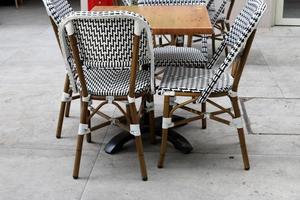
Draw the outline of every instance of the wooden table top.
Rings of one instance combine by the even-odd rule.
[[[124,10],[137,13],[145,17],[150,24],[153,34],[158,34],[186,35],[203,34],[212,34],[213,31],[208,12],[205,6],[197,6],[192,6],[95,6],[91,11],[105,11]]]

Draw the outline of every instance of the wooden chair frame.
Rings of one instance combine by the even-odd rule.
[[[73,58],[76,66],[76,70],[81,87],[80,92],[81,101],[80,124],[79,132],[78,131],[76,153],[73,172],[73,178],[78,179],[84,135],[89,134],[98,129],[112,124],[117,126],[122,129],[129,132],[135,136],[135,143],[141,171],[142,180],[146,181],[148,179],[143,150],[142,139],[140,133],[140,117],[145,113],[145,109],[147,109],[150,129],[150,140],[153,144],[155,140],[155,132],[154,116],[153,101],[153,94],[146,92],[137,94],[135,93],[136,83],[136,76],[138,68],[139,49],[140,39],[141,36],[135,33],[133,39],[132,61],[131,62],[129,86],[129,91],[128,96],[115,96],[111,99],[107,96],[89,95],[82,67],[82,62],[79,55],[79,51],[76,38],[74,31],[70,31],[67,26],[72,26],[70,20],[66,25],[67,32]],[[113,105],[123,114],[118,117],[112,117],[99,110],[105,105],[109,103]],[[103,123],[92,126],[90,122],[92,117],[97,114],[107,120]],[[139,110],[136,109],[135,99],[140,97],[143,99]],[[99,105],[95,107],[89,105],[92,100],[100,101]],[[120,103],[125,101],[126,109],[123,109]],[[149,107],[145,108],[145,102],[152,103]],[[136,134],[132,133],[133,129],[139,133]],[[138,126],[138,130],[135,128],[132,126]]]
[[[56,131],[56,138],[61,138],[62,129],[63,125],[64,117],[69,117],[71,105],[71,101],[74,100],[79,99],[81,95],[77,94],[73,95],[73,91],[71,87],[70,86],[70,81],[68,75],[66,74],[64,83],[63,92],[63,93],[65,96],[66,97],[62,98],[60,106],[58,119]],[[62,51],[59,40],[58,32],[58,28],[52,17],[49,16],[50,21],[58,44],[61,51]],[[87,136],[87,141],[90,142],[91,142],[91,138],[90,133],[88,137]]]
[[[202,103],[200,111],[187,106],[188,104],[196,102],[198,98],[202,95],[201,93],[183,92],[174,92],[169,95],[164,94],[163,119],[171,119],[174,112],[178,109],[182,109],[186,111],[190,112],[196,115],[196,116],[184,119],[179,121],[174,122],[168,121],[170,122],[163,122],[162,137],[162,141],[160,151],[160,157],[158,163],[158,167],[162,168],[164,164],[164,160],[166,152],[167,146],[168,129],[170,124],[170,127],[174,127],[191,122],[197,120],[202,120],[202,128],[206,128],[206,122],[207,118],[222,123],[226,125],[232,125],[237,128],[240,144],[241,151],[245,170],[249,170],[250,166],[245,139],[244,130],[240,123],[242,123],[241,114],[238,101],[238,96],[233,94],[237,94],[239,82],[254,38],[256,30],[254,30],[249,37],[247,41],[244,49],[236,59],[232,66],[231,74],[234,79],[231,91],[232,91],[232,94],[227,92],[217,93],[211,93],[209,97],[212,98],[219,97],[223,97],[227,96],[230,100],[233,108],[226,108],[210,99],[207,99],[206,102],[210,104],[219,109],[219,110],[213,112],[207,113],[206,110],[206,103]],[[170,106],[171,97],[177,97],[175,96],[190,97],[192,98],[174,106]],[[225,113],[229,115],[233,118],[232,122],[217,115],[224,114]]]

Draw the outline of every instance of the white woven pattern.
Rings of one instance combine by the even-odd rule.
[[[146,6],[155,5],[205,5],[206,0],[138,0],[138,5],[148,5]]]
[[[176,67],[169,67],[165,70],[163,78],[158,89],[158,94],[162,94],[167,91],[184,92],[195,92],[200,93],[206,88],[208,84],[214,76],[215,70],[204,69],[198,68],[192,68],[184,67],[186,68]],[[233,79],[229,73],[225,73],[221,75],[219,82],[214,86],[214,87],[212,92],[225,92],[230,90],[233,82]]]
[[[243,48],[243,47],[251,33],[253,32],[260,20],[262,15],[266,9],[266,4],[261,0],[248,0],[245,6],[236,18],[234,23],[231,28],[230,31],[217,50],[217,51],[210,62],[207,68],[211,68],[217,63],[215,62],[219,59],[222,52],[227,45],[231,47],[230,51],[222,64],[218,68],[202,94],[197,101],[198,103],[202,103],[206,101],[209,96],[211,92],[213,92],[216,85],[226,69],[230,66],[238,54]]]
[[[129,91],[130,70],[115,70],[93,69],[84,70],[84,74],[86,81],[88,93],[92,95],[107,96],[127,96]],[[138,94],[151,91],[150,72],[145,70],[141,70],[137,72],[136,83],[136,87],[135,91],[137,95]]]
[[[155,66],[158,67],[178,66],[180,67],[187,66],[200,67],[204,68],[207,64],[206,58],[204,56],[200,50],[193,48],[184,47],[166,46],[168,47],[163,47],[155,48],[154,50]]]
[[[73,12],[73,10],[71,6],[70,5],[67,0],[43,0],[43,2],[47,11],[48,15],[53,19],[56,24],[57,26],[65,16]]]
[[[130,72],[130,66],[132,59],[133,33],[134,29],[134,21],[137,19],[143,28],[140,45],[139,60],[140,70],[144,64],[149,67],[148,76],[144,76],[143,81],[136,84],[136,91],[149,91],[149,86],[154,94],[154,59],[152,43],[152,36],[150,28],[146,20],[137,14],[125,11],[114,11],[112,12],[75,12],[71,14],[64,19],[59,27],[59,34],[65,58],[66,58],[66,50],[67,46],[64,41],[63,32],[66,24],[70,22],[73,24],[78,45],[80,58],[83,64],[89,67],[85,67],[85,77],[90,94],[127,95],[128,90],[126,81],[129,80],[129,76],[124,75]],[[115,81],[115,85],[111,85],[106,79],[111,79]],[[68,69],[70,77],[72,69]],[[74,75],[72,80],[76,83]],[[117,81],[118,75],[121,80]],[[95,77],[92,73],[96,73]]]

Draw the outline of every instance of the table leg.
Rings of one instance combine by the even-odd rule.
[[[134,139],[134,136],[125,131],[120,133],[115,136],[106,144],[105,148],[105,152],[109,154],[114,154],[120,151],[121,151],[122,148],[124,144],[133,139]],[[190,142],[173,129],[169,129],[168,137],[168,141],[172,143],[174,146],[174,148],[185,154],[186,154],[190,153],[193,149],[192,145],[189,143]],[[156,126],[156,131],[155,131],[157,136],[161,136],[161,130],[162,124],[161,126],[162,121],[162,117],[158,117],[155,122]],[[148,132],[148,127],[142,123],[141,130],[142,128],[142,133],[144,134]],[[183,119],[182,117],[176,115],[172,117],[173,121],[175,121]],[[145,121],[147,120],[142,120]]]

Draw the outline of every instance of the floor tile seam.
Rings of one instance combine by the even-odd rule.
[[[28,146],[11,145],[6,145],[1,144],[0,146],[0,150],[3,149],[9,149],[14,150],[12,149],[19,150],[32,150],[49,151],[67,151],[74,152],[74,146],[71,148],[70,146],[66,146],[60,145],[63,147],[54,148],[50,148],[44,147],[46,148],[38,147],[34,147],[34,145]],[[90,152],[94,152],[95,149],[86,149],[83,151]],[[100,150],[100,147],[99,148]]]
[[[30,61],[15,61],[11,62],[10,59],[6,59],[6,60],[2,62],[0,66],[5,67],[9,67],[13,65],[30,65],[30,67],[35,66],[36,68],[41,67],[37,65],[41,65],[45,67],[49,67],[50,63],[54,60],[42,61],[37,61],[39,62],[32,61],[34,62]],[[65,67],[65,64],[64,66],[63,59],[61,63],[56,63],[51,65],[54,66],[61,66],[62,69],[61,74],[63,74],[65,70],[64,71]]]
[[[220,155],[227,156],[236,156],[241,157],[243,156],[239,153],[225,153],[219,152],[212,153],[196,151],[195,152],[193,151],[192,153],[188,154],[183,154],[179,152],[169,152],[165,155],[168,156],[168,154],[172,155],[179,154],[183,157],[187,155],[189,155],[189,157],[193,156],[193,154],[197,155],[210,156],[222,156]],[[293,158],[296,157],[300,157],[300,154],[281,154],[263,153],[258,153],[252,152],[248,150],[248,155],[251,157],[289,157]],[[150,153],[157,153],[159,154],[159,152],[153,152],[145,151],[145,154]],[[159,158],[159,155],[158,156],[157,158]],[[134,152],[133,150],[132,152]]]
[[[97,155],[94,162],[89,174],[87,178],[84,186],[82,191],[80,195],[80,200],[82,199],[86,188],[89,181],[91,175],[93,171],[97,161],[100,156],[100,155],[102,152],[102,148],[104,144],[105,139],[111,127],[112,126],[107,126],[104,137],[103,138],[101,142],[100,147],[98,151]],[[111,114],[114,114],[116,109],[117,108],[114,108],[114,112]]]
[[[273,100],[271,99],[280,100],[300,100],[300,96],[299,98],[295,97],[262,97],[258,96],[254,97],[240,96],[239,96],[240,98],[249,99],[260,99]]]
[[[262,132],[256,133],[258,132],[252,132],[251,135],[262,136],[269,136],[267,135],[274,136],[299,136],[300,138],[300,133],[284,133],[280,132],[274,133]]]

